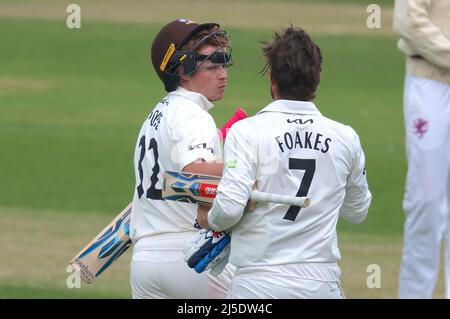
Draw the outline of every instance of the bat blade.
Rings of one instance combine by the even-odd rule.
[[[131,203],[87,245],[72,259],[70,263],[74,269],[80,272],[81,277],[86,283],[90,284],[94,282],[96,278],[118,258],[130,247],[132,243],[129,234],[129,226],[132,207],[131,209]]]

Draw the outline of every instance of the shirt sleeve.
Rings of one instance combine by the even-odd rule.
[[[246,131],[242,126],[242,123],[236,123],[229,131],[225,144],[224,155],[225,163],[223,175],[217,189],[217,194],[212,207],[208,214],[208,223],[213,229],[218,231],[227,229],[237,224],[242,217],[244,210],[251,195],[251,192],[255,183],[255,167],[256,163],[253,149]]]
[[[177,164],[179,172],[187,165],[200,158],[206,161],[212,161],[217,159],[219,155],[218,152],[220,145],[218,138],[217,129],[214,121],[210,114],[202,110],[197,106],[188,104],[177,108],[178,114],[170,129],[173,140],[173,147],[171,155],[172,160]]]
[[[347,180],[346,193],[343,204],[340,210],[340,216],[353,223],[361,223],[366,218],[371,201],[372,196],[368,188],[365,166],[365,158],[358,135],[354,132],[353,147],[353,153],[354,151],[351,170]]]
[[[450,71],[450,40],[437,25],[433,24],[429,17],[430,12],[431,0],[406,0],[400,1],[395,1],[394,16],[394,30],[401,38],[398,44],[400,50],[409,56],[419,55],[431,63]]]

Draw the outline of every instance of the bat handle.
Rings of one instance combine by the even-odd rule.
[[[240,120],[247,118],[248,115],[246,113],[242,108],[238,108],[235,112],[233,116],[226,122],[220,130],[220,135],[222,140],[225,140],[227,133],[228,129],[235,123]]]
[[[262,192],[258,191],[259,190],[254,190],[251,195],[251,200],[255,202],[269,202],[288,205],[296,206],[305,208],[310,205],[310,199],[307,197],[297,197],[281,195]]]

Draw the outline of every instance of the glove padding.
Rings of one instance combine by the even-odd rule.
[[[198,273],[211,269],[211,274],[217,276],[222,272],[228,262],[228,259],[230,251],[230,245],[231,237],[226,231],[216,232],[212,230],[201,229],[189,242],[184,250],[185,258],[184,258],[190,268],[192,268]]]

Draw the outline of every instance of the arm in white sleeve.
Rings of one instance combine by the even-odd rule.
[[[199,159],[207,161],[214,161],[222,156],[218,152],[220,143],[218,138],[216,125],[212,117],[206,112],[202,110],[197,106],[186,103],[187,104],[177,110],[177,112],[185,114],[177,116],[175,121],[171,124],[170,130],[173,146],[171,153],[171,158],[177,165],[180,172],[189,164]]]
[[[431,21],[429,16],[430,12],[431,0],[396,0],[394,11],[394,30],[401,38],[398,44],[400,50],[410,56],[415,55],[419,55],[431,63],[445,69],[450,70],[450,39],[444,34],[440,28]]]
[[[211,228],[216,231],[221,231],[226,230],[237,224],[242,217],[244,212],[245,206],[232,200],[228,200],[227,198],[222,196],[219,200],[215,200],[208,214],[208,223]],[[225,206],[225,209],[221,208]]]
[[[354,139],[354,156],[350,175],[348,176],[346,188],[346,193],[343,204],[340,210],[340,216],[353,223],[361,223],[366,218],[371,201],[372,196],[368,188],[368,186],[365,169],[365,157],[358,137],[355,132]]]
[[[253,186],[255,183],[255,166],[254,153],[249,142],[247,132],[239,122],[234,125],[229,132],[225,144],[224,154],[225,164],[223,174],[217,189],[217,193],[212,207],[208,214],[208,224],[215,230],[223,230],[228,229],[237,224],[242,217],[245,208],[250,197]]]

